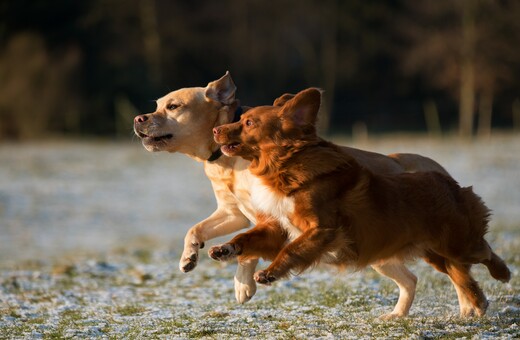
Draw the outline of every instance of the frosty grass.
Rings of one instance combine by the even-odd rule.
[[[201,165],[181,155],[147,154],[139,144],[97,143],[76,142],[11,145],[0,145],[0,233],[0,338],[12,339],[65,338],[167,338],[180,339],[203,338],[235,339],[252,338],[282,339],[297,338],[347,339],[374,338],[520,338],[520,136],[496,136],[489,140],[464,143],[451,139],[445,141],[411,138],[377,139],[359,147],[385,153],[401,151],[418,152],[436,159],[464,186],[472,185],[494,212],[488,240],[497,253],[505,259],[514,276],[509,284],[503,284],[492,279],[483,266],[474,266],[473,273],[489,299],[490,305],[485,318],[459,319],[456,293],[448,278],[418,260],[408,266],[419,277],[417,294],[409,317],[395,321],[379,321],[378,316],[391,311],[397,299],[398,290],[394,283],[369,269],[355,273],[320,268],[269,287],[259,286],[254,299],[240,306],[234,299],[233,276],[237,264],[224,264],[208,260],[206,248],[228,238],[212,241],[200,252],[200,263],[193,272],[186,274],[179,272],[178,263],[184,234],[189,227],[209,214],[215,207],[209,182],[204,177]]]

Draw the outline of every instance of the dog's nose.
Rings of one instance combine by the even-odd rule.
[[[216,135],[220,134],[221,131],[220,127],[215,127],[217,128],[213,128],[213,134]]]
[[[145,115],[139,115],[134,118],[134,123],[142,123],[148,120],[148,117]]]

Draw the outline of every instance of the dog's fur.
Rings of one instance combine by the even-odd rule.
[[[154,112],[137,116],[134,121],[134,132],[140,137],[145,148],[150,151],[181,152],[198,161],[204,162],[204,169],[211,182],[217,202],[217,210],[207,218],[193,226],[185,236],[184,247],[179,266],[184,273],[195,269],[198,259],[198,253],[206,241],[220,236],[227,235],[249,226],[250,222],[255,223],[255,212],[250,201],[250,192],[257,182],[248,170],[249,162],[239,157],[222,157],[212,162],[206,161],[220,147],[213,141],[212,128],[222,124],[231,122],[234,112],[240,104],[235,97],[236,88],[228,72],[223,77],[210,83],[205,87],[184,88],[172,92],[157,100],[157,107]],[[423,171],[436,171],[447,174],[439,164],[428,158],[414,154],[394,154],[387,156],[343,146],[342,151],[354,158],[357,162],[374,172],[384,174]],[[414,298],[417,278],[401,263],[384,263],[371,266],[378,272],[392,279],[400,289],[399,299],[393,315],[406,315]],[[247,301],[256,293],[256,284],[252,277],[258,260],[239,258],[235,282],[235,295],[238,302],[242,303]],[[279,107],[294,96],[286,93],[274,102]],[[459,293],[459,300],[463,306],[464,296]]]
[[[255,273],[255,281],[267,285],[292,273],[299,273],[319,262],[359,269],[371,264],[402,263],[407,260],[422,257],[436,269],[448,275],[464,300],[461,310],[463,316],[484,315],[488,303],[481,289],[470,273],[471,264],[485,264],[493,277],[504,282],[510,280],[510,273],[503,261],[492,250],[484,238],[487,228],[489,210],[471,188],[462,188],[450,177],[437,172],[425,172],[383,175],[370,171],[338,146],[317,137],[314,126],[320,103],[320,92],[316,89],[308,89],[300,93],[280,107],[260,107],[252,109],[243,115],[241,121],[214,128],[215,140],[222,145],[222,151],[229,156],[240,156],[251,161],[250,170],[259,180],[252,189],[252,199],[257,212],[257,225],[248,232],[238,235],[228,243],[210,248],[210,256],[216,259],[228,259],[236,255],[255,258],[262,257],[273,261],[268,268]]]

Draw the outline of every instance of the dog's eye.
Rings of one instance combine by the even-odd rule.
[[[248,119],[248,121],[247,119],[245,123],[246,125],[247,126],[253,126],[253,121]]]
[[[167,107],[168,110],[172,111],[178,108],[180,106],[176,104],[169,104]]]

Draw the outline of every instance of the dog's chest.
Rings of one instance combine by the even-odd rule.
[[[288,233],[291,240],[299,236],[301,232],[298,228],[291,223],[289,216],[294,213],[294,199],[291,197],[281,196],[276,194],[267,186],[261,183],[261,181],[256,177],[252,183],[251,192],[251,198],[253,207],[260,212],[273,217],[279,221],[281,225]]]

